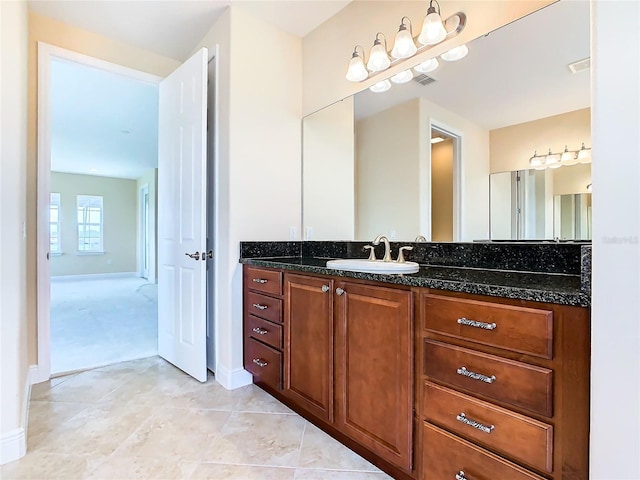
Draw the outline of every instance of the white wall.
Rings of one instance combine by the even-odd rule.
[[[96,176],[51,172],[51,192],[60,193],[60,235],[61,255],[52,255],[50,264],[52,276],[81,275],[137,271],[136,259],[137,255],[136,241],[137,235],[137,193],[135,180]],[[77,211],[77,195],[97,195],[103,197],[103,254],[78,254]]]
[[[640,95],[640,3],[636,1],[597,1],[592,3],[592,61],[593,220],[592,350],[591,403],[591,476],[592,480],[640,479],[640,347],[640,189]]]
[[[515,194],[512,190],[512,183],[511,173],[507,172],[490,175],[490,213],[491,239],[512,239],[512,222],[513,210],[517,207],[512,202]]]
[[[217,264],[216,332],[217,354],[216,378],[226,387],[231,388],[248,382],[252,379],[243,369],[242,346],[242,292],[241,267],[238,262],[240,241],[263,240],[289,240],[289,228],[294,225],[300,233],[301,201],[301,40],[254,17],[237,5],[232,5],[196,47],[206,46],[212,51],[220,45],[219,175]]]
[[[26,302],[26,260],[27,254],[25,236],[26,206],[27,108],[27,57],[28,23],[27,3],[23,1],[2,2],[0,4],[0,203],[0,377],[0,465],[15,460],[26,454],[26,404],[28,400],[28,372]]]
[[[353,240],[355,233],[355,189],[354,101],[352,96],[303,118],[303,172],[302,197],[303,213],[303,238],[309,240]],[[307,236],[308,228],[312,229],[312,236]]]

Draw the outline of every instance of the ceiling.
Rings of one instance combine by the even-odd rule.
[[[400,85],[395,85],[387,92],[377,94],[366,90],[356,95],[356,111],[359,119],[420,96],[489,130],[576,110],[590,106],[590,70],[572,74],[567,64],[590,57],[590,6],[587,0],[562,0],[467,44],[470,51],[465,58],[451,64],[440,60],[440,67],[428,75],[437,81],[424,87],[414,81]]]

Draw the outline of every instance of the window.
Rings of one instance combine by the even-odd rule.
[[[81,195],[77,195],[77,214],[78,236],[78,252],[97,253],[103,253],[103,196]]]
[[[50,254],[61,254],[60,233],[60,193],[51,193],[50,196],[49,217],[50,230]]]

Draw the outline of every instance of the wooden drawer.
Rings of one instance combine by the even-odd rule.
[[[244,282],[245,288],[275,295],[282,295],[282,272],[267,270],[251,267],[245,267],[244,274]]]
[[[244,365],[246,370],[254,375],[254,381],[261,381],[270,386],[277,389],[281,389],[282,369],[282,353],[257,341],[252,338],[245,338]]]
[[[553,311],[536,309],[428,294],[422,294],[421,299],[423,307],[423,325],[425,329],[445,335],[513,351],[551,359],[553,355]]]
[[[552,413],[552,387],[553,375],[552,370],[506,359],[499,357],[431,340],[424,339],[424,374],[433,379],[519,407],[551,417]]]
[[[282,326],[278,324],[272,323],[252,315],[247,315],[245,322],[245,337],[252,337],[277,349],[282,349],[283,345],[283,335]]]
[[[253,315],[275,322],[282,323],[282,300],[257,293],[253,292],[245,292],[244,297],[244,312],[248,315]]]
[[[543,478],[473,444],[457,437],[424,421],[423,426],[423,445],[422,449],[423,459],[422,480],[452,480],[456,479],[477,480],[543,480]]]
[[[552,426],[435,384],[426,381],[423,388],[423,417],[428,421],[504,455],[523,462],[542,471],[553,472],[553,430]]]

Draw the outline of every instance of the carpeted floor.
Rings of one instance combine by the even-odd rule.
[[[51,287],[51,373],[56,374],[157,355],[157,285],[149,283],[144,279],[133,277],[106,279],[57,279],[52,276]]]

